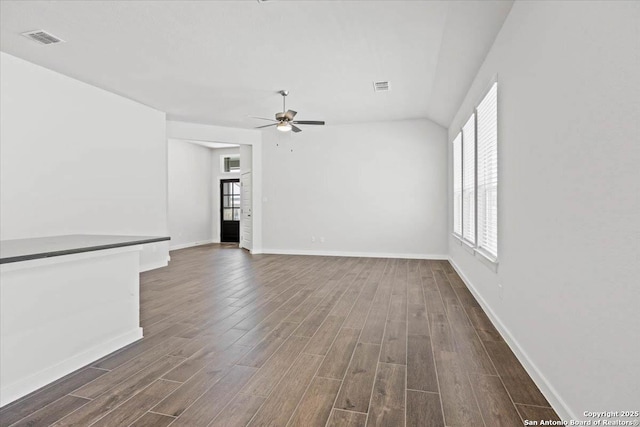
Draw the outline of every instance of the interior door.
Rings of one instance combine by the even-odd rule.
[[[252,248],[252,176],[250,171],[241,175],[241,237],[240,246],[249,250],[253,249]]]
[[[220,181],[221,209],[220,217],[221,219],[221,242],[239,242],[240,228],[241,193],[239,179],[226,179]]]

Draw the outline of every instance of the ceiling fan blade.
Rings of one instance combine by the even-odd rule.
[[[275,126],[279,123],[277,122],[275,123],[274,123],[262,126],[255,127],[254,129],[267,128],[265,127]]]
[[[295,125],[291,125],[292,129],[293,132],[296,133],[301,132],[302,130],[296,126]]]
[[[250,118],[264,120],[275,122],[277,122],[277,120],[267,118],[252,116],[247,116]]]
[[[325,122],[323,121],[293,121],[292,123],[296,124],[309,125],[325,125]]]
[[[293,120],[293,119],[297,113],[297,112],[292,110],[288,110],[285,114],[284,116],[289,120]]]

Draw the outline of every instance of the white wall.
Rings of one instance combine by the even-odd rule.
[[[318,127],[307,126],[300,134],[281,133],[272,129],[263,132],[263,243],[265,252],[418,257],[446,257],[447,251],[447,156],[446,129],[426,120],[401,121]]]
[[[168,144],[168,181],[169,211],[169,231],[172,238],[171,243],[171,250],[212,242],[213,233],[211,216],[213,207],[211,174],[212,170],[212,164],[211,149],[181,140],[169,139]]]
[[[448,132],[452,141],[497,72],[499,77],[499,266],[496,274],[450,238],[450,257],[479,297],[556,410],[566,418],[583,418],[583,411],[636,409],[640,400],[640,323],[638,315],[640,264],[640,196],[640,148],[638,142],[640,115],[640,2],[534,2],[518,1],[513,8]],[[498,282],[505,287],[502,300],[498,294]]]
[[[211,149],[212,167],[210,176],[210,180],[212,183],[212,195],[213,207],[211,213],[213,236],[213,241],[217,243],[221,242],[220,213],[220,179],[240,179],[240,172],[225,173],[221,166],[220,158],[224,155],[235,154],[240,155],[240,150],[238,146],[234,148]]]
[[[253,159],[252,152],[252,145],[241,145],[239,148],[240,158],[241,162],[240,164],[241,174],[248,173],[246,172],[251,172]]]
[[[0,53],[1,78],[0,131],[0,232],[2,240],[66,234],[92,234],[167,235],[167,155],[164,113],[49,70],[4,53]],[[148,245],[142,257],[143,269],[166,264],[168,255],[168,242]]]

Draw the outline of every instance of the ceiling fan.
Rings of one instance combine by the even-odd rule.
[[[292,131],[296,133],[303,130],[295,125],[324,125],[325,121],[295,121],[294,118],[298,112],[291,110],[287,110],[285,104],[286,96],[290,93],[286,90],[282,90],[278,92],[283,98],[283,112],[279,112],[275,114],[275,120],[261,117],[249,116],[253,118],[275,122],[270,124],[256,127],[256,129],[269,127],[275,125],[277,130],[284,132]]]

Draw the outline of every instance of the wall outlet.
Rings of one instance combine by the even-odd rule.
[[[315,236],[312,236],[311,238],[311,242],[315,242],[316,240]]]
[[[323,243],[325,242],[325,238],[324,237],[320,237],[320,242]]]
[[[501,300],[504,298],[504,289],[502,284],[500,283],[498,283],[498,295]]]

